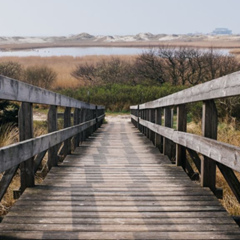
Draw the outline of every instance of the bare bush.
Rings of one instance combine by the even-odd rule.
[[[57,75],[51,68],[44,66],[32,66],[34,67],[29,67],[25,70],[24,77],[24,81],[30,84],[40,87],[44,88],[49,89],[51,88],[56,79]]]
[[[22,78],[23,70],[22,65],[16,62],[10,61],[6,61],[8,62],[4,62],[0,63],[0,74],[4,76],[19,80],[23,79]]]
[[[137,77],[142,80],[149,79],[161,84],[167,81],[166,78],[164,69],[164,65],[161,59],[156,55],[154,50],[150,50],[149,52],[146,52],[142,54],[137,58],[134,66]]]
[[[92,64],[84,64],[78,65],[74,71],[72,72],[72,76],[73,76],[78,79],[84,80],[86,84],[95,85],[120,83],[133,83],[135,78],[134,70],[133,66],[129,63],[125,61],[123,61],[119,58],[118,57],[114,57],[110,60],[106,61],[107,60],[102,60],[94,65]]]

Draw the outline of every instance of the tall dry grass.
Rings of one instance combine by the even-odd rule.
[[[17,62],[21,64],[24,68],[32,66],[48,66],[57,73],[57,79],[54,85],[53,84],[53,89],[62,88],[75,88],[84,85],[84,82],[76,79],[71,74],[75,69],[77,65],[86,63],[91,64],[95,64],[100,61],[105,60],[110,60],[113,56],[99,56],[94,56],[72,57],[71,56],[51,57],[0,57],[0,62],[11,61]],[[134,59],[134,56],[123,56],[118,56],[121,60],[125,60],[130,61]]]
[[[10,124],[5,124],[0,126],[0,147],[6,146],[16,142],[18,141],[18,131],[17,127],[13,124],[9,123]],[[11,184],[4,197],[0,203],[0,216],[6,214],[11,206],[13,205],[15,201],[13,198],[12,193],[13,189],[15,189],[18,187],[20,187],[19,180],[19,173],[17,173]],[[0,179],[1,179],[3,174],[0,174]]]
[[[240,205],[225,179],[219,170],[220,169],[217,169],[216,180],[216,186],[223,189],[223,199],[221,200],[220,201],[227,211],[232,215],[239,216],[240,214]],[[240,130],[236,129],[236,126],[233,124],[228,124],[224,122],[220,122],[218,126],[218,141],[226,143],[237,146],[240,146]],[[201,123],[190,122],[188,125],[188,132],[194,134],[201,135],[202,133],[201,127]],[[236,175],[240,182],[240,173],[236,172],[235,173]]]
[[[7,190],[7,191],[4,196],[0,203],[0,216],[5,215],[9,210],[9,209],[16,201],[13,197],[13,192],[14,190],[18,190],[20,187],[20,171],[18,170]],[[18,129],[15,125],[11,124],[7,124],[0,126],[0,147],[6,146],[11,144],[14,143],[18,142]],[[45,121],[35,121],[34,124],[34,136],[36,137],[47,133],[47,122]],[[44,172],[43,170],[41,173],[37,173],[35,177],[35,182],[36,184],[40,184],[43,180],[46,174],[46,171],[44,167],[46,163],[47,159],[46,155],[42,163]],[[3,174],[0,174],[0,179],[1,179]]]

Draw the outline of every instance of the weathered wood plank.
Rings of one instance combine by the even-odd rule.
[[[20,231],[41,231],[50,232],[54,231],[55,232],[64,231],[69,232],[76,231],[83,232],[81,231],[88,232],[93,232],[97,231],[108,232],[174,232],[178,231],[189,232],[206,232],[215,231],[222,232],[226,231],[239,233],[239,229],[237,225],[232,225],[234,224],[229,225],[225,224],[220,226],[218,225],[210,224],[192,225],[182,224],[176,225],[178,224],[154,225],[122,225],[123,224],[115,225],[91,225],[69,224],[38,224],[40,225],[34,224],[4,224],[3,222],[2,226],[5,230]],[[1,230],[1,224],[0,227]]]
[[[57,106],[52,106],[52,104],[49,108],[48,115],[48,131],[49,133],[54,132],[58,130],[57,121]],[[49,171],[52,167],[53,166],[57,166],[58,162],[58,156],[57,152],[58,148],[56,145],[48,149],[48,161],[47,163]]]
[[[210,231],[208,232],[181,232],[181,234],[178,232],[141,232],[143,231],[135,232],[101,232],[97,231],[91,232],[81,232],[77,231],[71,232],[65,232],[61,231],[55,232],[48,232],[44,233],[40,231],[33,231],[29,232],[27,231],[15,232],[7,231],[2,234],[7,239],[49,239],[59,240],[66,239],[73,240],[79,239],[84,240],[89,239],[93,239],[97,240],[102,239],[106,240],[121,239],[133,239],[144,240],[148,239],[155,240],[166,240],[170,239],[175,240],[207,240],[212,239],[223,240],[227,240],[232,239],[239,240],[240,236],[238,233],[224,232],[218,233]]]
[[[209,101],[204,101],[203,105],[202,124],[202,135],[205,137],[217,140],[217,130],[218,122],[217,109],[215,104],[213,100],[207,100]],[[216,162],[207,156],[204,156],[202,161],[201,162],[201,185],[204,187],[209,187],[214,193],[216,189],[215,185],[216,183]]]
[[[55,145],[84,130],[96,123],[95,119],[82,124],[81,124],[55,132],[51,133],[32,139],[23,141],[19,143],[0,148],[0,157],[1,161],[0,168],[0,173],[34,156],[39,153],[44,151]],[[31,151],[28,150],[31,149]]]
[[[177,108],[177,131],[187,132],[187,115],[186,106],[184,105],[179,105]],[[178,144],[177,143],[176,150],[176,165],[178,166],[182,166],[184,170],[186,167],[186,160],[187,162],[186,155],[186,148]]]
[[[201,218],[197,217],[193,218],[170,218],[166,217],[162,218],[144,218],[146,219],[140,218],[100,218],[75,218],[73,219],[69,217],[67,218],[50,217],[44,219],[32,217],[20,217],[14,217],[8,217],[4,222],[5,225],[7,223],[12,224],[16,223],[27,224],[70,224],[95,225],[119,225],[120,222],[122,226],[123,225],[129,225],[127,224],[136,225],[142,224],[140,225],[148,224],[146,225],[154,224],[152,225],[160,224],[162,225],[167,224],[171,225],[176,224],[188,224],[193,226],[197,224],[199,225],[206,224],[216,224],[214,225],[223,224],[230,224],[230,223],[234,224],[234,220],[230,217],[220,218],[215,218],[211,217],[207,218]]]
[[[19,140],[22,141],[33,138],[33,116],[32,103],[29,103],[23,102],[20,107],[18,116],[19,136]],[[21,170],[20,179],[21,184],[20,187],[20,191],[22,192],[28,187],[33,187],[35,184],[35,179],[34,174],[35,176],[34,167],[34,160],[33,156],[29,158],[24,159],[26,160],[20,163],[20,172]],[[19,163],[15,164],[18,165]]]
[[[230,74],[208,82],[195,86],[159,99],[139,105],[139,109],[154,108],[173,106],[200,101],[223,98],[234,96],[238,96],[240,91],[240,72],[236,72],[231,74]],[[132,109],[136,108],[136,106],[129,107]]]
[[[235,170],[240,172],[240,147],[239,147],[224,143],[218,141],[193,134],[176,131],[172,129],[154,124],[141,119],[140,120],[140,124],[144,125],[159,134],[170,139],[176,143],[193,150],[206,156]]]
[[[0,99],[10,100],[30,103],[34,103],[52,105],[65,107],[80,108],[86,108],[95,109],[95,105],[79,101],[75,99],[46,90],[32,85],[6,77],[0,75]],[[104,109],[104,107],[103,106],[99,106],[98,105],[99,109]]]
[[[1,201],[3,197],[7,190],[7,189],[11,182],[19,167],[19,165],[18,165],[16,166],[15,166],[5,171],[1,179],[0,184],[0,201]]]

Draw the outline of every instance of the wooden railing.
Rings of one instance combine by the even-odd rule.
[[[240,172],[240,147],[235,146],[217,141],[218,115],[215,100],[218,99],[236,96],[240,95],[240,71],[202,84],[201,84],[154,101],[130,107],[131,111],[131,118],[134,125],[149,138],[150,138],[163,154],[167,155],[172,161],[175,161],[177,166],[182,166],[187,173],[193,178],[200,177],[202,187],[208,187],[217,195],[221,195],[221,191],[216,188],[216,164],[240,203],[240,184],[236,176],[234,171]],[[202,112],[202,136],[187,133],[187,104],[200,101],[203,103]],[[176,128],[173,130],[173,109],[177,109],[177,121]],[[196,168],[187,161],[186,152],[188,152]],[[197,173],[192,169],[198,169]]]
[[[20,166],[21,186],[19,190],[15,192],[15,196],[19,195],[28,187],[33,187],[36,173],[45,155],[48,151],[48,158],[47,165],[49,170],[58,164],[59,160],[70,154],[72,149],[75,148],[98,128],[101,126],[104,118],[105,107],[86,103],[40,88],[15,80],[0,75],[0,99],[21,102],[18,118],[19,122],[19,142],[11,145],[0,148],[0,173],[3,173],[0,183],[0,201],[4,195],[15,174]],[[43,104],[49,106],[47,119],[48,123],[48,134],[39,136],[34,138],[33,127],[33,104]],[[64,108],[64,128],[58,131],[57,107]]]

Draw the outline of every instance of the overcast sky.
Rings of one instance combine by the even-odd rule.
[[[154,34],[162,33],[171,34],[181,34],[201,32],[206,33],[212,32],[216,27],[225,27],[230,29],[236,34],[240,33],[240,0],[0,0],[0,36],[55,36],[76,34],[86,32],[95,35],[122,35],[135,34],[145,32],[150,32]]]

